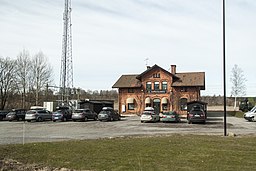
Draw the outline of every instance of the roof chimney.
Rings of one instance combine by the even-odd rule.
[[[171,72],[172,74],[176,74],[176,65],[171,65]]]
[[[147,69],[150,69],[152,67],[148,66],[147,65]]]

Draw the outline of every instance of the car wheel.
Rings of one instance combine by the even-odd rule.
[[[113,121],[113,118],[111,117],[110,116],[109,121]]]
[[[56,122],[56,120],[51,120],[54,122]]]
[[[3,116],[0,116],[0,121],[2,121],[3,120]]]
[[[252,117],[251,120],[253,123],[255,121],[254,117]]]
[[[62,121],[65,122],[67,121],[67,118],[65,117],[63,117]]]
[[[84,121],[88,121],[88,118],[86,117],[85,116]]]
[[[40,116],[37,120],[38,122],[42,122],[43,120]]]
[[[191,124],[193,122],[189,121],[188,120],[188,124]]]
[[[95,121],[99,119],[98,118],[96,115],[94,118]]]

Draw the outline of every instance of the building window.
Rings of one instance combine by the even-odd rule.
[[[160,90],[159,83],[160,82],[154,82],[154,90]]]
[[[185,111],[187,110],[187,99],[185,98],[181,98],[180,101],[180,110]]]
[[[163,82],[162,83],[162,90],[167,90],[167,82],[165,81]]]
[[[146,85],[146,89],[147,91],[151,91],[152,90],[152,86],[151,82],[147,82]]]
[[[145,105],[147,106],[145,107],[151,107],[151,104],[149,103]]]
[[[162,104],[162,110],[167,110],[168,109],[168,105],[166,104]]]
[[[160,73],[155,73],[154,75],[153,73],[153,78],[160,78]]]
[[[128,110],[134,110],[134,103],[128,103]]]
[[[128,93],[134,93],[134,89],[128,89]]]

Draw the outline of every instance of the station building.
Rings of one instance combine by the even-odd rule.
[[[159,113],[165,111],[175,111],[181,115],[185,115],[187,111],[187,103],[194,101],[200,101],[200,91],[205,89],[205,72],[196,72],[176,73],[176,65],[171,65],[170,71],[165,70],[157,65],[150,67],[148,66],[146,70],[140,74],[134,75],[122,75],[111,88],[118,88],[118,94],[119,92],[118,100],[119,112],[122,114],[136,114],[140,115],[143,111],[145,107],[154,107],[156,112]]]

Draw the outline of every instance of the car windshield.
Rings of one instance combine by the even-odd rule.
[[[112,112],[105,110],[104,110],[99,113],[101,114],[108,114]]]
[[[256,106],[255,106],[249,111],[254,112],[256,111]]]

